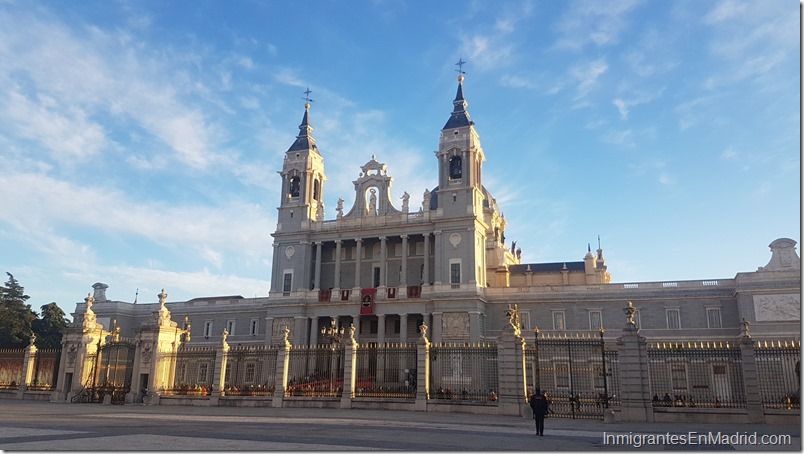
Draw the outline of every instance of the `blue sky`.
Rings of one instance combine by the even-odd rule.
[[[312,90],[310,120],[326,165],[326,219],[334,219],[337,197],[345,198],[347,211],[354,199],[352,182],[372,155],[388,164],[395,199],[407,190],[417,205],[425,188],[436,186],[438,134],[451,113],[456,86],[455,61],[466,60],[464,91],[485,151],[484,182],[507,216],[507,241],[517,241],[525,262],[579,261],[599,234],[614,283],[729,278],[769,262],[768,244],[780,236],[799,240],[801,212],[799,4],[791,1],[352,1],[81,1],[0,1],[0,201],[0,271],[11,271],[25,288],[35,309],[54,300],[69,313],[98,280],[109,285],[109,299],[150,302],[164,286],[171,301],[214,295],[267,296],[282,160],[298,131],[306,86]]]

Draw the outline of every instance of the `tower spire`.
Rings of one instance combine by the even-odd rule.
[[[308,96],[312,93],[308,86],[304,92],[305,97],[300,99],[305,100],[305,110],[301,124],[299,126],[299,134],[294,142],[288,150],[288,151],[309,150],[317,151],[314,139],[311,134],[313,130],[309,123],[309,113],[310,103],[315,101]]]
[[[458,78],[458,86],[456,96],[453,102],[453,111],[449,120],[442,129],[448,129],[460,127],[469,126],[474,123],[470,121],[468,112],[466,111],[467,103],[465,100],[462,87],[465,71],[461,68],[467,63],[461,59],[455,64],[459,68],[454,70],[459,73]]]

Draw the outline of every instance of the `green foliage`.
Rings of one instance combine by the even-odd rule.
[[[41,318],[33,321],[32,326],[33,332],[38,336],[35,344],[37,348],[50,349],[60,348],[63,333],[67,327],[67,320],[63,311],[54,301],[52,303],[41,306]]]
[[[37,315],[26,302],[30,297],[24,294],[24,289],[17,281],[12,274],[7,272],[9,279],[0,289],[0,348],[23,348],[29,344],[33,321],[37,319]]]

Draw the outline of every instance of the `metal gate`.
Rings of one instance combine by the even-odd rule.
[[[111,404],[124,404],[126,394],[130,391],[132,379],[135,348],[134,343],[123,340],[116,341],[99,347],[97,354],[92,357],[92,369],[87,382],[81,392],[73,398],[71,402],[99,403],[104,401],[107,395],[111,396]]]
[[[545,393],[550,401],[550,417],[581,419],[602,419],[604,410],[610,404],[612,387],[609,382],[613,372],[610,357],[605,350],[602,330],[597,337],[591,333],[577,334],[573,337],[564,332],[562,336],[540,334],[537,329],[534,343],[526,347],[526,363],[528,378],[528,385],[532,388],[539,388]]]

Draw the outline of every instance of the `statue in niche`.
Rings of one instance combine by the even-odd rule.
[[[408,212],[409,210],[409,201],[410,195],[405,191],[401,197],[402,201],[402,211],[404,212]]]
[[[422,206],[424,211],[426,211],[430,210],[430,206],[431,192],[427,189],[426,188],[423,197],[423,201]]]
[[[370,191],[369,204],[369,214],[372,215],[376,215],[377,213],[377,201],[376,190],[372,188]]]
[[[336,210],[338,214],[338,217],[342,217],[343,215],[343,206],[344,200],[341,198],[339,198],[337,203],[337,207]]]

